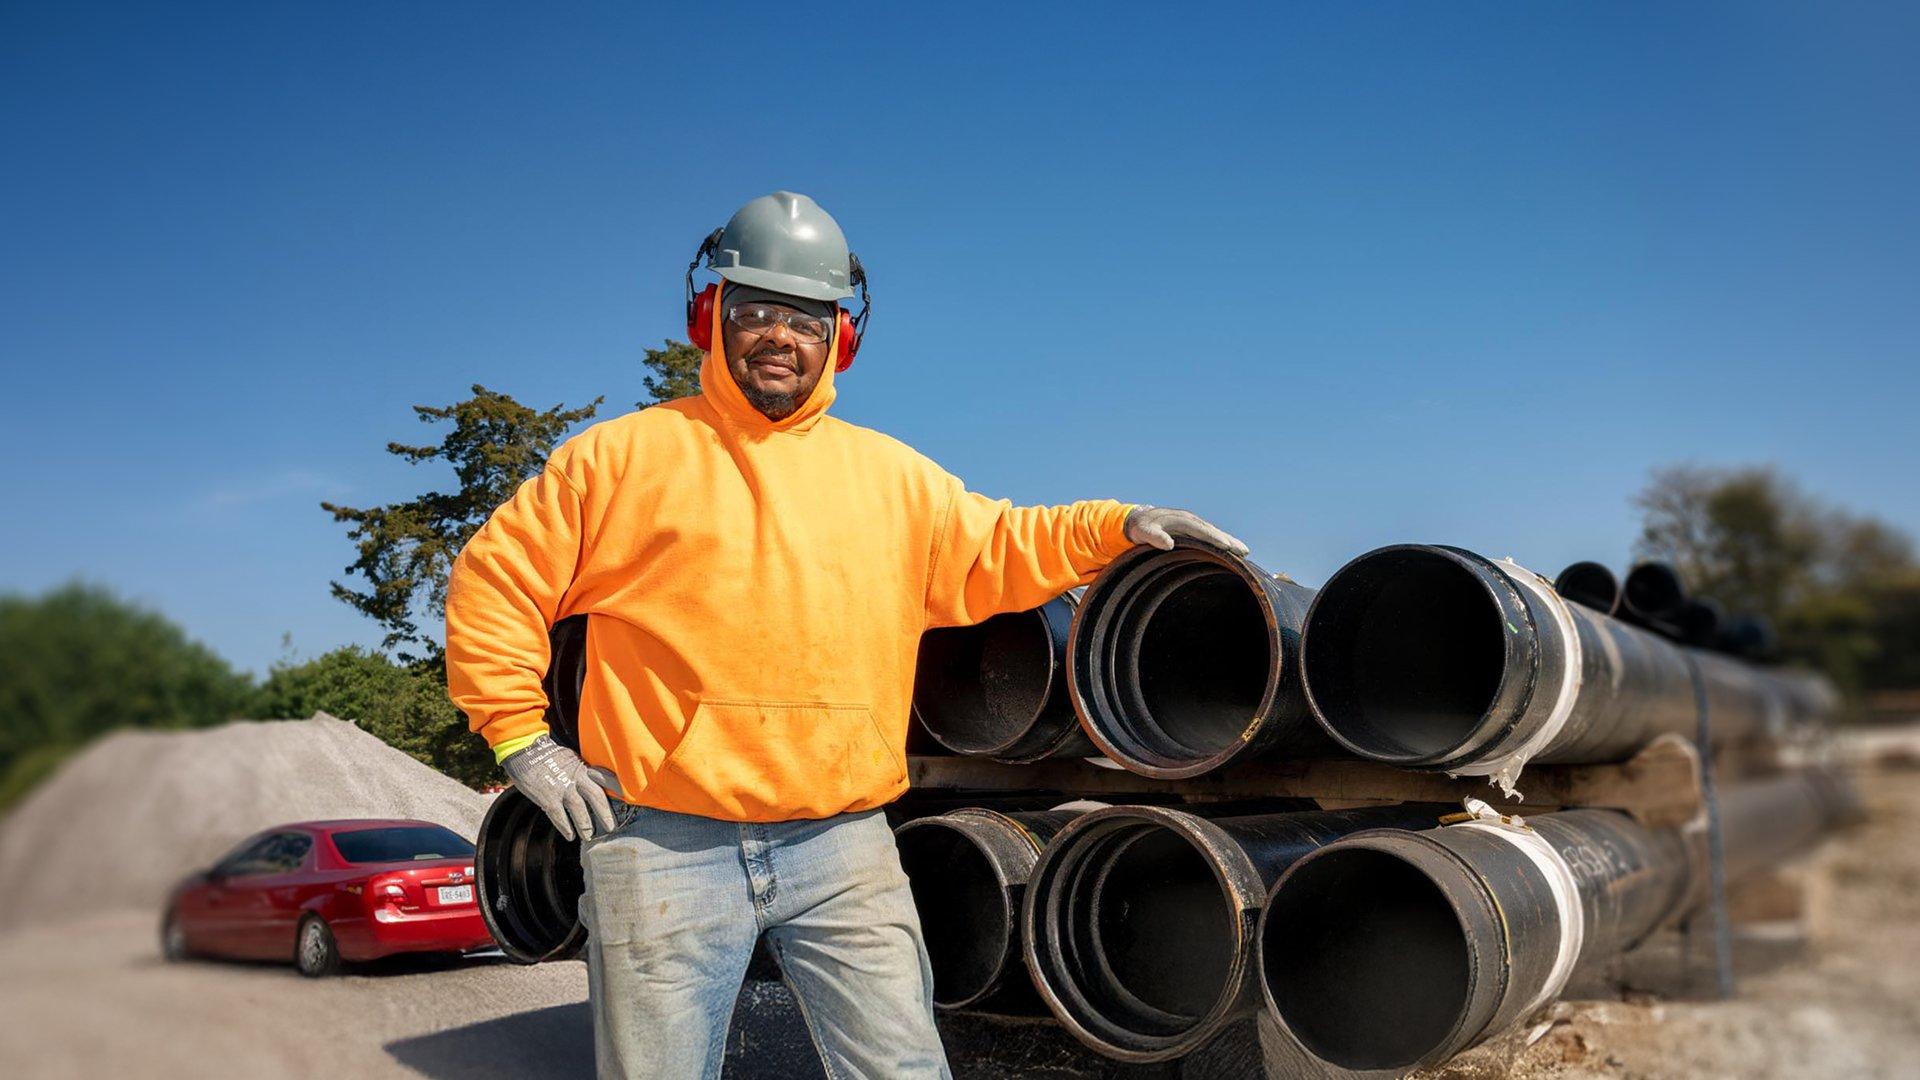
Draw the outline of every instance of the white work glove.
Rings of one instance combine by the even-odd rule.
[[[526,747],[507,756],[501,764],[517,788],[545,812],[565,839],[594,837],[596,824],[602,833],[613,830],[612,811],[603,787],[619,790],[618,779],[606,770],[588,766],[576,753],[543,734]]]
[[[1198,540],[1238,556],[1246,555],[1249,549],[1243,542],[1213,526],[1199,517],[1185,510],[1140,506],[1130,512],[1124,522],[1124,534],[1130,541],[1163,550],[1171,550],[1179,537]]]

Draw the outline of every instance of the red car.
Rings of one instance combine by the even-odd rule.
[[[303,975],[320,976],[338,971],[343,961],[362,961],[403,952],[466,952],[493,944],[475,901],[473,843],[440,825],[414,820],[365,819],[295,823],[250,836],[214,865],[177,885],[164,910],[161,932],[163,953],[170,959],[201,955],[247,959],[292,960]]]

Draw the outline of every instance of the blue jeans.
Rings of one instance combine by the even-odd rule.
[[[757,939],[765,933],[831,1079],[951,1076],[933,1017],[931,972],[917,913],[887,820],[878,810],[820,819],[760,824],[727,822],[615,802],[615,830],[582,843],[585,886],[579,912],[589,931],[588,964],[598,1075],[657,1080],[720,1076],[731,1013]]]

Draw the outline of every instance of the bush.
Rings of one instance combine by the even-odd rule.
[[[252,681],[164,617],[122,599],[103,587],[74,582],[37,597],[0,596],[0,776],[9,795],[15,797],[74,749],[97,735],[122,727],[173,729],[211,725],[243,715],[253,696]]]
[[[445,684],[433,669],[397,664],[380,654],[355,646],[339,648],[307,662],[276,664],[260,691],[256,711],[263,716],[300,719],[321,710],[350,721],[390,745],[476,789],[499,779],[492,754],[481,737],[470,732],[464,715],[449,701]]]

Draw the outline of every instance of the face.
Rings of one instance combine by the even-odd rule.
[[[822,375],[828,358],[829,340],[803,341],[786,322],[776,318],[769,326],[743,327],[735,318],[744,315],[743,321],[758,323],[766,321],[745,309],[755,308],[766,309],[781,316],[799,315],[796,309],[775,302],[757,301],[730,307],[723,322],[724,349],[730,373],[752,405],[771,420],[785,419],[807,400]]]

